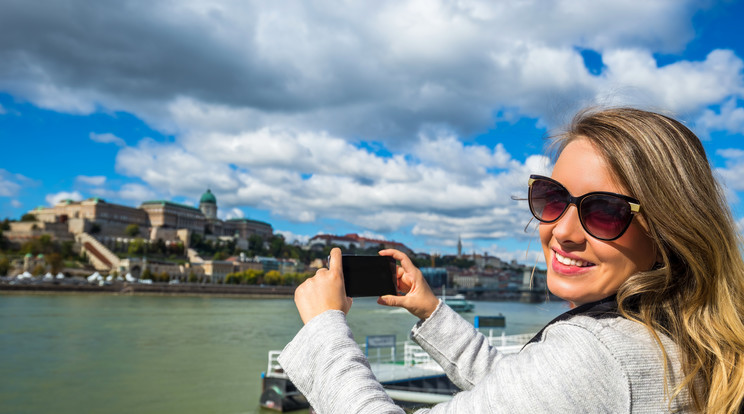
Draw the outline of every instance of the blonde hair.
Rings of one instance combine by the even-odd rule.
[[[658,250],[659,263],[652,270],[632,275],[620,288],[617,295],[619,307],[624,316],[647,326],[666,355],[657,331],[666,334],[678,345],[684,378],[673,390],[670,401],[687,390],[695,408],[703,412],[734,413],[741,407],[744,396],[744,262],[742,258],[741,239],[721,188],[715,180],[700,140],[682,123],[661,114],[629,108],[613,108],[600,110],[588,110],[578,114],[565,132],[554,138],[559,153],[571,140],[588,139],[602,155],[616,176],[617,182],[641,203],[641,215]],[[665,372],[669,368],[665,359]]]

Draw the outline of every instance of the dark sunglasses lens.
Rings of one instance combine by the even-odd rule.
[[[601,239],[614,239],[627,228],[627,226],[632,217],[630,206],[627,202],[619,198],[605,195],[596,195],[585,198],[581,204],[581,216],[588,232],[595,237]]]
[[[568,203],[569,194],[564,188],[552,182],[544,180],[537,180],[532,183],[529,196],[530,207],[534,215],[539,221],[550,222],[558,219],[566,208]]]

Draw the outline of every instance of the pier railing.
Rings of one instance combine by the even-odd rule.
[[[367,357],[371,365],[390,364],[400,364],[404,366],[411,367],[415,366],[436,369],[440,369],[435,361],[417,344],[409,340],[396,342],[395,351],[390,352],[375,350],[379,352],[370,352]],[[500,353],[510,354],[519,352],[524,345],[535,335],[534,333],[513,335],[507,335],[503,334],[496,336],[489,334],[487,337],[491,345],[498,349]],[[267,377],[281,378],[287,378],[286,374],[278,362],[278,357],[282,351],[276,350],[271,350],[268,354],[268,364],[266,374]],[[366,344],[359,344],[362,351],[365,351]]]

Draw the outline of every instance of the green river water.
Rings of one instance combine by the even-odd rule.
[[[261,372],[266,370],[268,351],[282,348],[302,326],[292,299],[240,299],[209,297],[167,297],[99,295],[46,295],[2,294],[0,301],[0,413],[218,413],[272,413],[258,406],[261,383]],[[416,320],[404,310],[378,306],[373,299],[356,299],[349,316],[349,322],[357,341],[363,343],[366,335],[394,334],[402,342]],[[565,303],[527,304],[508,302],[476,302],[475,312],[462,315],[472,322],[474,315],[506,315],[506,334],[536,332],[544,324],[567,309]]]

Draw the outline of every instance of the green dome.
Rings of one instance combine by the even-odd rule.
[[[208,189],[205,193],[201,196],[200,203],[209,203],[216,204],[216,200],[215,196],[210,192],[212,191]]]

